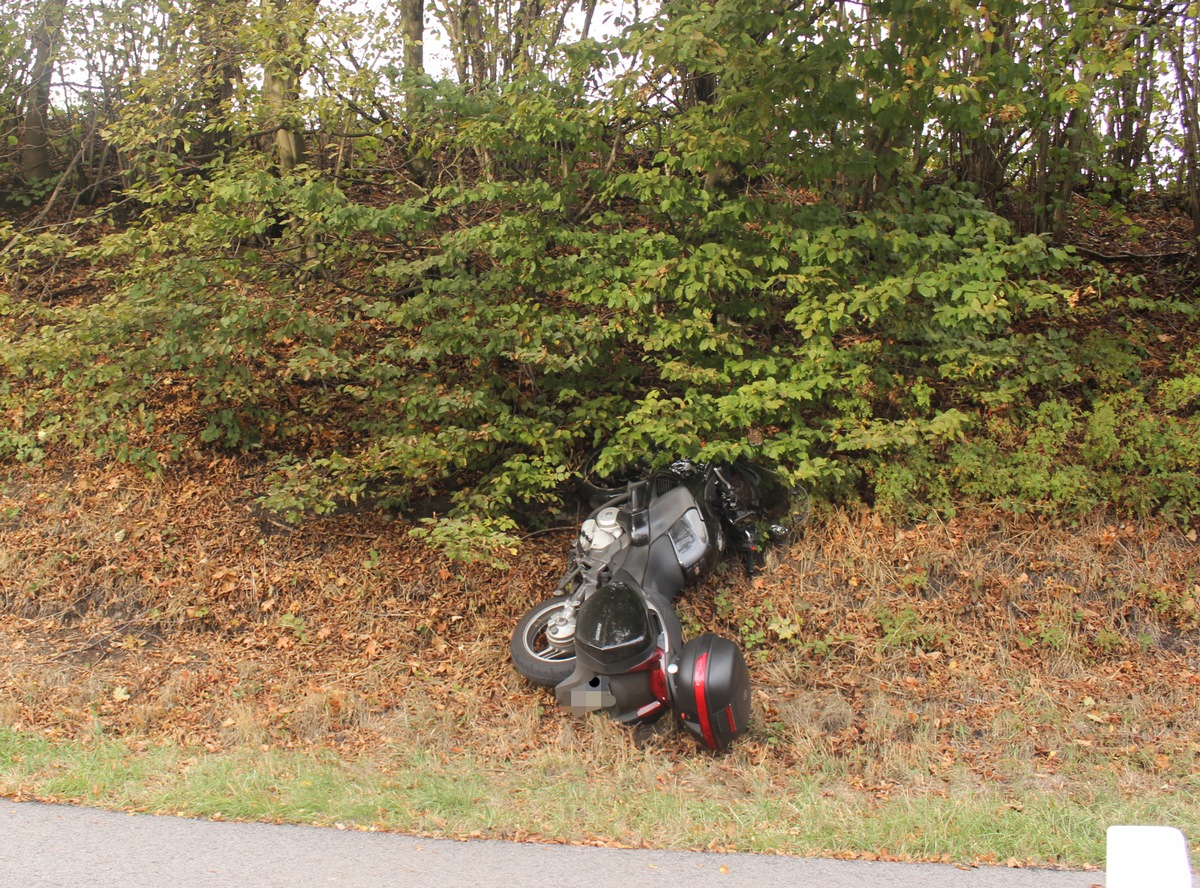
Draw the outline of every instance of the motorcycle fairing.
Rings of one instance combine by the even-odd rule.
[[[557,686],[555,691],[557,702],[578,716],[601,710],[622,724],[654,719],[669,707],[670,695],[664,667],[680,648],[682,631],[677,615],[662,597],[651,592],[640,593],[624,583],[616,582],[598,589],[580,608],[576,635],[576,666],[572,674]]]
[[[650,522],[650,535],[653,540],[670,534],[671,529],[682,520],[686,521],[700,542],[705,544],[716,539],[714,528],[709,526],[697,508],[697,499],[687,488],[677,487],[664,493],[656,499]],[[686,570],[696,565],[702,553],[697,546],[688,546],[686,552],[680,551],[680,566]]]
[[[619,723],[624,724],[652,721],[665,712],[669,703],[656,694],[652,677],[656,668],[662,673],[658,656],[651,656],[639,671],[616,675],[597,675],[577,669],[572,676],[557,686],[555,693],[557,702],[578,718],[600,710]]]
[[[575,647],[579,662],[598,673],[623,672],[645,660],[648,654],[657,648],[657,634],[644,598],[628,583],[614,582],[600,588],[581,605],[576,616]]]
[[[612,580],[625,582],[671,600],[683,586],[701,577],[715,565],[720,556],[719,542],[723,542],[719,526],[707,520],[696,506],[696,501],[686,488],[674,488],[656,498],[648,512],[650,523],[650,544],[628,546],[614,554],[608,566]],[[631,516],[622,509],[620,519],[628,524]]]

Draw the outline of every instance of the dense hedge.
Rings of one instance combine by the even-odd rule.
[[[915,166],[915,141],[878,143],[881,132],[950,132],[963,123],[958,80],[935,77],[938,60],[900,92],[872,96],[867,75],[899,77],[882,46],[873,56],[833,26],[803,55],[774,31],[753,42],[693,40],[698,19],[677,12],[660,27],[631,30],[620,52],[589,42],[570,49],[559,78],[535,72],[492,93],[426,82],[419,103],[387,96],[394,118],[315,149],[309,162],[285,171],[252,140],[225,139],[226,149],[193,158],[185,130],[151,112],[171,78],[160,70],[107,132],[135,173],[118,198],[77,228],[21,231],[4,222],[0,405],[11,420],[0,432],[0,455],[39,460],[54,446],[84,447],[156,469],[211,447],[260,454],[268,473],[260,502],[291,520],[359,502],[435,514],[425,530],[459,555],[512,545],[512,531],[561,495],[584,454],[601,446],[601,470],[649,456],[752,457],[829,496],[864,496],[914,516],[975,500],[1069,516],[1104,504],[1190,520],[1200,513],[1197,465],[1200,363],[1194,294],[1155,295],[1081,264],[1071,250],[998,216],[948,161]],[[711,102],[673,106],[657,91],[672,58],[722,86]],[[38,299],[33,284],[66,268],[85,282],[71,299]],[[321,94],[302,109],[328,130],[348,111]],[[845,55],[858,79],[825,84],[816,73]],[[745,10],[736,3],[714,7],[721,33]],[[977,49],[988,41],[962,22],[961,38]],[[602,71],[609,79],[603,96],[587,92]],[[224,125],[250,129],[252,114]]]

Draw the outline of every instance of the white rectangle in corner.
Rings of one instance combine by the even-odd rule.
[[[1186,840],[1180,830],[1163,826],[1126,826],[1110,826],[1107,831],[1106,870],[1106,888],[1193,888]]]

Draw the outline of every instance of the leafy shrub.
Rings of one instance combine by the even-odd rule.
[[[1200,456],[1200,424],[1195,409],[1197,351],[1185,352],[1156,378],[1144,377],[1141,368],[1148,354],[1139,334],[1117,337],[1104,331],[1083,335],[1068,351],[1066,365],[1078,369],[1062,375],[1057,389],[1048,390],[1043,379],[1030,386],[1028,362],[1009,391],[1014,396],[990,409],[969,438],[942,451],[909,453],[876,473],[876,489],[882,503],[890,510],[920,514],[931,508],[953,511],[959,502],[991,502],[1013,511],[1074,519],[1100,507],[1140,516],[1156,513],[1187,523],[1200,516],[1200,478],[1194,469]]]
[[[950,508],[965,498],[1054,511],[1112,501],[1132,509],[1196,513],[1195,353],[1158,392],[1129,388],[1142,360],[1136,345],[1110,335],[1076,336],[1063,275],[1073,259],[1041,237],[1022,236],[973,198],[947,186],[892,194],[864,212],[782,188],[709,189],[694,152],[623,123],[629,144],[612,146],[612,109],[576,101],[547,87],[467,96],[446,87],[429,96],[421,117],[446,174],[426,192],[385,179],[397,192],[302,165],[282,176],[257,151],[229,152],[206,165],[202,175],[148,177],[135,191],[145,211],[139,222],[86,246],[58,245],[69,257],[109,268],[104,294],[72,304],[6,301],[0,403],[21,421],[0,439],[0,453],[35,460],[53,445],[86,446],[153,469],[193,448],[259,452],[270,473],[260,501],[291,520],[365,502],[415,510],[421,500],[439,502],[424,532],[456,555],[491,558],[512,547],[516,517],[557,500],[581,454],[601,445],[600,472],[640,458],[758,459],[833,496],[871,490],[888,509]],[[388,145],[382,128],[369,147],[377,159]]]

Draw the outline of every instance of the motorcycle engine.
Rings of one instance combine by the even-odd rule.
[[[624,532],[617,520],[618,512],[617,507],[608,507],[599,511],[595,516],[584,521],[581,527],[580,540],[584,549],[596,552],[606,549],[618,540]]]

